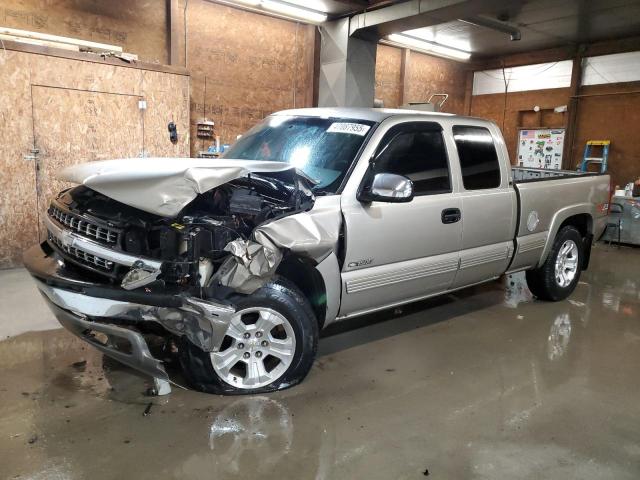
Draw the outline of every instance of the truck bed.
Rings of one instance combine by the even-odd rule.
[[[516,252],[509,271],[533,268],[544,262],[555,237],[565,219],[578,215],[583,219],[585,231],[592,231],[595,239],[599,238],[605,227],[609,196],[609,176],[605,174],[580,172],[564,170],[549,170],[532,168],[512,167],[512,177],[518,201],[518,218],[516,234]]]
[[[598,176],[603,174],[592,172],[584,172],[569,170],[563,170],[545,169],[525,167],[514,167],[512,169],[512,178],[515,183],[520,183],[549,180],[563,178],[570,178],[590,176]]]

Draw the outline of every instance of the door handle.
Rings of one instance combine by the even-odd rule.
[[[456,208],[447,208],[442,211],[441,218],[443,224],[450,224],[458,222],[461,218],[461,213],[460,209]]]

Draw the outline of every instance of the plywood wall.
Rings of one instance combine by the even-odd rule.
[[[383,100],[384,107],[389,108],[396,108],[401,105],[401,74],[402,50],[391,46],[379,44],[377,50],[375,76],[375,98]]]
[[[565,159],[565,168],[574,169],[581,162],[586,141],[590,139],[608,139],[612,141],[609,159],[609,171],[615,184],[623,185],[640,176],[640,145],[637,140],[640,121],[640,92],[640,83],[625,83],[581,87],[578,103],[575,141],[569,159]],[[536,117],[531,110],[537,105],[543,109],[549,109],[569,103],[569,88],[508,93],[505,104],[505,94],[478,95],[472,97],[471,115],[493,120],[502,128],[512,163],[517,163],[517,139],[519,126],[530,127],[544,126],[551,127],[563,126],[566,120],[563,113],[548,113],[541,117],[542,125],[537,125]],[[530,110],[529,114],[519,115],[519,111]]]
[[[443,108],[443,112],[463,114],[464,107],[466,78],[468,67],[463,63],[415,52],[411,52],[408,59],[405,99],[405,103],[414,102],[426,102],[432,94],[441,93],[447,93],[449,97]],[[376,81],[375,97],[383,100],[385,107],[394,108],[400,106],[402,86],[401,79],[402,57],[402,49],[391,46],[380,44],[377,49],[376,68]]]
[[[195,121],[206,118],[216,122],[216,131],[224,143],[229,143],[271,112],[284,109],[312,106],[314,27],[252,13],[202,0],[190,0],[186,11],[187,37],[187,67],[191,74],[191,109],[192,133],[195,133]],[[191,150],[193,154],[208,146],[209,142],[198,142],[194,135]]]
[[[471,108],[471,115],[477,117],[484,118],[494,121],[502,130],[512,164],[517,164],[517,153],[518,127],[522,126],[530,128],[542,126],[549,127],[561,127],[565,124],[564,114],[546,115],[542,120],[542,125],[537,125],[537,117],[533,115],[520,114],[520,112],[528,111],[532,113],[533,107],[538,106],[544,110],[567,104],[569,99],[569,88],[522,92],[514,92],[506,95],[500,94],[477,95],[472,97]]]
[[[168,63],[168,46],[166,9],[164,0],[112,0],[106,1],[84,0],[3,0],[0,4],[0,26],[41,32],[122,46],[127,51],[138,55],[141,61],[164,64]]]
[[[640,177],[640,83],[633,82],[624,84],[595,85],[582,88],[580,94],[586,96],[580,97],[578,105],[576,139],[572,155],[574,165],[582,159],[584,147],[587,140],[594,139],[611,139],[611,148],[609,158],[609,168],[614,184],[622,186]]]
[[[0,142],[0,269],[17,265],[20,261],[22,250],[27,246],[24,242],[35,243],[38,233],[36,183],[36,172],[35,163],[28,159],[33,143],[32,135],[31,94],[30,80],[31,72],[29,56],[7,50],[0,52],[0,130],[4,138]]]
[[[189,79],[188,75],[149,70],[115,65],[105,62],[65,58],[9,49],[0,52],[0,129],[6,140],[0,143],[0,268],[18,265],[24,248],[38,241],[38,216],[42,215],[52,194],[64,186],[55,179],[55,173],[68,164],[101,159],[144,154],[150,156],[189,156]],[[179,141],[175,145],[170,142],[167,126],[173,120],[178,127]],[[138,99],[147,100],[147,109],[142,112],[138,109]],[[37,161],[29,157],[34,146],[40,150]]]
[[[467,66],[463,63],[414,52],[410,54],[410,67],[408,73],[408,88],[406,96],[407,102],[426,102],[431,95],[437,93],[447,93],[449,97],[442,110],[444,112],[462,114],[464,109],[464,104]]]

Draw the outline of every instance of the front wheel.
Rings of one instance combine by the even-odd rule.
[[[318,338],[318,323],[310,305],[301,292],[292,283],[280,278],[269,283],[250,295],[235,298],[236,312],[233,316],[219,352],[206,353],[184,338],[180,352],[180,357],[184,375],[195,388],[205,392],[219,394],[240,394],[259,393],[284,389],[299,383],[309,372],[316,354]]]
[[[568,297],[575,289],[580,277],[583,254],[583,240],[578,230],[571,226],[565,226],[558,233],[547,259],[541,267],[526,272],[527,283],[532,293],[540,299],[552,301],[559,301]]]

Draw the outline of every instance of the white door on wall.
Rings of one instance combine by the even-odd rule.
[[[565,134],[565,129],[560,128],[556,129],[523,129],[519,130],[518,144],[518,165],[524,167],[550,169],[561,169]]]

